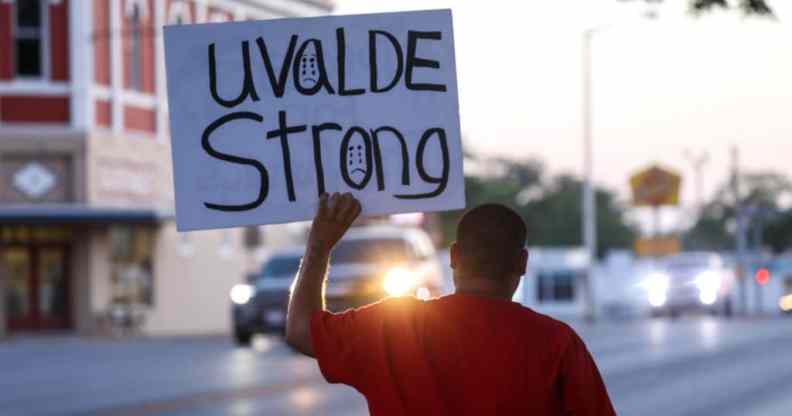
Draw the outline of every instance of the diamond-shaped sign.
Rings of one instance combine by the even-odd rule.
[[[14,175],[14,186],[23,193],[32,198],[37,198],[41,197],[50,191],[56,185],[56,177],[52,172],[42,165],[36,162],[31,162],[19,170]]]

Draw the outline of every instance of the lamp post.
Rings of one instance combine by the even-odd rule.
[[[584,315],[587,321],[594,322],[596,312],[596,301],[593,286],[593,276],[597,254],[597,235],[596,224],[597,212],[593,179],[593,168],[591,94],[592,79],[591,72],[592,61],[591,46],[594,35],[612,27],[612,23],[586,28],[582,34],[582,122],[583,168],[583,188],[581,205],[582,215],[583,245],[589,256],[588,268],[584,287],[585,307]],[[653,19],[657,18],[656,7],[651,7],[644,14],[644,18]],[[656,6],[654,3],[649,6]]]
[[[690,162],[693,167],[694,171],[696,215],[698,219],[702,214],[704,205],[703,196],[703,168],[709,161],[709,153],[705,150],[698,153],[687,149],[683,153],[684,157]]]
[[[593,287],[593,275],[597,252],[596,217],[596,211],[595,194],[593,186],[593,162],[591,128],[592,123],[591,110],[591,43],[594,34],[607,26],[600,26],[584,30],[582,40],[582,128],[583,150],[583,168],[582,217],[583,245],[589,257],[588,268],[584,287],[585,307],[584,315],[586,320],[593,321],[595,317],[595,297]]]

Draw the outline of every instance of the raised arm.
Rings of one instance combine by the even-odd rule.
[[[314,356],[310,327],[311,316],[317,311],[324,310],[324,283],[331,251],[360,213],[362,205],[349,193],[341,194],[335,193],[330,196],[325,194],[320,197],[318,210],[312,224],[301,266],[292,288],[287,317],[286,340],[292,347],[309,356]]]

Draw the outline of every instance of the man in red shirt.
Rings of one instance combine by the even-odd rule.
[[[322,197],[310,232],[306,249],[289,304],[286,339],[294,348],[317,359],[321,372],[329,382],[349,384],[365,396],[372,415],[615,415],[600,373],[583,342],[569,326],[511,301],[527,263],[526,228],[520,217],[510,209],[496,204],[482,205],[467,212],[458,224],[457,241],[450,248],[455,294],[423,302],[412,297],[390,298],[371,305],[337,314],[325,312],[323,288],[332,249],[360,213],[360,203],[349,194]]]

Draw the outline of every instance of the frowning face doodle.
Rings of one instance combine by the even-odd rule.
[[[348,162],[351,176],[361,175],[365,176],[367,170],[363,158],[363,147],[360,143],[356,145],[350,145],[348,148],[349,155],[348,156]]]
[[[363,189],[371,177],[373,172],[373,168],[371,148],[371,140],[367,131],[359,127],[352,127],[343,138],[341,145],[341,171],[345,182],[351,187],[357,189]]]
[[[317,84],[319,77],[319,72],[317,66],[317,58],[315,46],[309,43],[304,52],[299,59],[299,81],[301,85],[307,88],[312,88]]]

